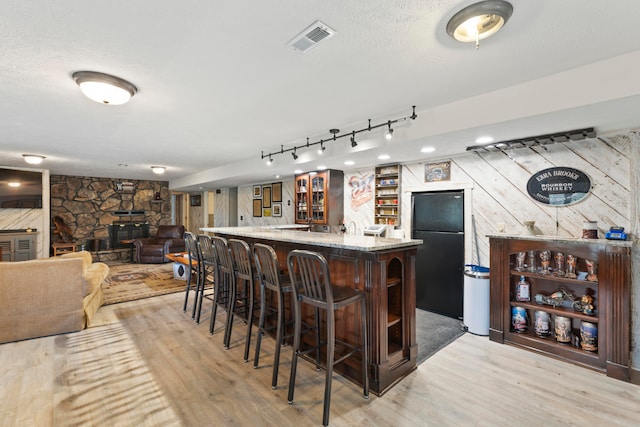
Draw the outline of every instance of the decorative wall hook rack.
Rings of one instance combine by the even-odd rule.
[[[334,128],[330,129],[331,137],[313,142],[310,142],[308,137],[306,143],[301,145],[289,147],[285,149],[283,145],[281,145],[281,150],[267,153],[263,151],[261,153],[261,159],[268,158],[270,162],[275,155],[291,152],[294,160],[298,158],[297,150],[311,147],[319,144],[321,148],[325,147],[324,143],[336,141],[344,137],[350,137],[351,145],[353,147],[357,146],[355,139],[356,134],[367,131],[368,132],[381,127],[388,127],[389,130],[393,124],[409,120],[409,119],[414,120],[418,117],[415,110],[417,106],[412,106],[412,115],[391,120],[387,120],[375,125],[371,125],[371,119],[368,119],[368,123],[367,127],[357,130],[352,130],[342,134],[339,134],[339,129]]]

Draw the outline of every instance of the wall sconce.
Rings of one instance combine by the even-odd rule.
[[[73,73],[72,77],[79,86],[82,92],[90,99],[102,104],[119,105],[126,103],[137,91],[137,87],[125,80],[118,77],[103,73],[90,71],[80,71]]]
[[[463,42],[475,42],[477,50],[479,47],[479,41],[491,36],[501,29],[506,23],[512,14],[513,8],[511,4],[503,0],[487,0],[476,3],[464,8],[455,14],[447,23],[446,30],[449,35],[456,40]]]
[[[162,166],[152,166],[151,168],[154,173],[157,174],[162,174],[165,172],[166,168]]]
[[[23,157],[26,163],[36,165],[41,164],[46,157],[45,156],[28,154],[23,154]]]

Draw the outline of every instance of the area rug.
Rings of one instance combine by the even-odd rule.
[[[417,364],[419,365],[440,350],[464,334],[460,320],[434,313],[426,310],[416,309],[416,336],[418,347]]]
[[[186,284],[185,280],[174,279],[172,263],[164,264],[122,264],[110,265],[110,272],[103,285],[103,290],[105,301],[105,305],[146,298],[177,292],[184,291]]]

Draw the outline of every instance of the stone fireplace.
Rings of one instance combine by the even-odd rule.
[[[101,253],[110,249],[117,258],[128,259],[128,245],[121,245],[121,241],[154,234],[160,224],[171,224],[171,195],[166,181],[127,180],[112,178],[84,177],[56,175],[50,175],[51,193],[51,217],[60,216],[71,229],[74,240],[80,245],[84,244],[88,250],[100,251],[100,258],[109,259],[110,255]],[[126,187],[119,185],[124,181],[128,182]],[[156,197],[157,192],[160,196],[160,201]]]

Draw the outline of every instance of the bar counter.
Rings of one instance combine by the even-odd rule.
[[[358,288],[366,293],[369,358],[369,375],[371,392],[380,396],[416,368],[417,346],[416,337],[415,286],[415,259],[417,247],[423,241],[411,239],[394,239],[301,231],[271,227],[215,227],[200,229],[219,236],[244,240],[250,245],[257,242],[268,244],[275,249],[281,268],[286,268],[286,256],[292,249],[304,249],[322,253],[328,261],[332,282],[337,285]],[[356,308],[345,308],[343,317],[336,317],[336,338],[354,344],[360,343],[359,328],[359,315]],[[349,358],[334,369],[357,384],[361,384],[361,365],[359,357]],[[312,319],[311,313],[306,313],[305,318]]]

